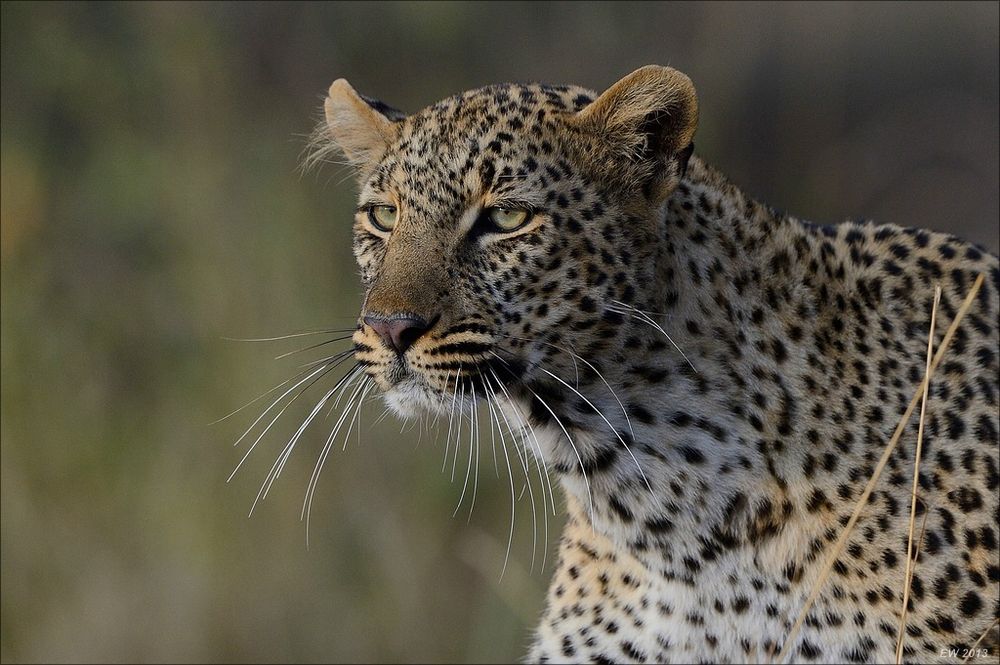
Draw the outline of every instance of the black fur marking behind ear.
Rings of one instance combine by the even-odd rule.
[[[393,122],[398,122],[403,120],[407,117],[405,113],[388,105],[381,101],[359,93],[360,98],[364,101],[374,110]]]
[[[665,109],[658,109],[649,113],[642,122],[637,129],[637,133],[645,137],[645,146],[641,158],[643,161],[653,159],[655,155],[662,151],[662,147],[660,144],[660,135],[663,125],[670,117],[670,113]]]
[[[676,175],[678,182],[685,177],[688,165],[694,149],[694,144],[692,141],[683,149],[677,153],[671,161],[676,163]],[[643,182],[641,189],[643,196],[650,201],[654,198],[656,192],[655,185],[657,178],[657,174],[655,173]],[[647,148],[646,153],[652,152]],[[670,168],[665,165],[664,168]]]
[[[686,174],[687,169],[690,158],[692,156],[694,148],[694,144],[692,141],[688,146],[679,152],[677,156],[678,164],[678,175],[679,179],[683,179]]]

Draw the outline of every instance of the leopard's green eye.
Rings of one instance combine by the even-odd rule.
[[[524,225],[529,219],[530,215],[528,211],[521,209],[510,209],[499,207],[494,207],[487,210],[488,218],[496,228],[505,232],[510,232],[518,229]]]
[[[395,206],[385,205],[376,205],[369,208],[368,213],[369,221],[379,230],[388,232],[393,229],[397,221],[398,211]]]

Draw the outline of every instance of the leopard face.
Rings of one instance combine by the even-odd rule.
[[[357,167],[361,186],[354,226],[354,250],[366,292],[354,338],[356,357],[400,416],[447,409],[456,396],[474,399],[530,385],[534,377],[566,374],[580,356],[618,352],[626,342],[621,325],[627,313],[624,303],[655,302],[664,283],[656,274],[656,212],[679,182],[691,148],[697,113],[694,91],[687,77],[669,68],[647,67],[628,76],[599,97],[581,87],[530,85],[491,86],[451,97],[409,117],[359,95],[342,79],[331,86],[322,134]]]

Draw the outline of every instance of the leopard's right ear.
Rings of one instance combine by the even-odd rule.
[[[693,148],[693,137],[697,126],[698,104],[693,82],[684,74],[669,67],[651,65],[640,68],[620,80],[576,114],[574,121],[600,137],[620,158],[619,164],[606,164],[605,171],[625,170],[630,180],[639,181],[651,199],[663,201],[677,185],[682,177]]]
[[[324,116],[311,141],[312,149],[306,161],[309,167],[327,160],[331,153],[341,152],[351,165],[362,169],[375,163],[397,136],[399,122],[405,118],[405,114],[381,102],[358,94],[345,78],[332,82],[324,106]]]

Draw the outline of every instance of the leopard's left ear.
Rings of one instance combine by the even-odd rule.
[[[698,118],[698,103],[694,85],[685,74],[669,67],[649,65],[635,71],[618,81],[577,114],[577,121],[609,142],[611,149],[636,165],[647,180],[642,186],[652,198],[662,200],[678,185],[690,156]]]
[[[312,143],[313,150],[307,160],[307,165],[324,161],[331,152],[339,151],[345,156],[350,164],[360,169],[375,164],[396,137],[398,130],[398,122],[406,118],[404,114],[379,101],[358,94],[346,79],[338,79],[331,85],[324,103],[324,120],[315,132]]]

